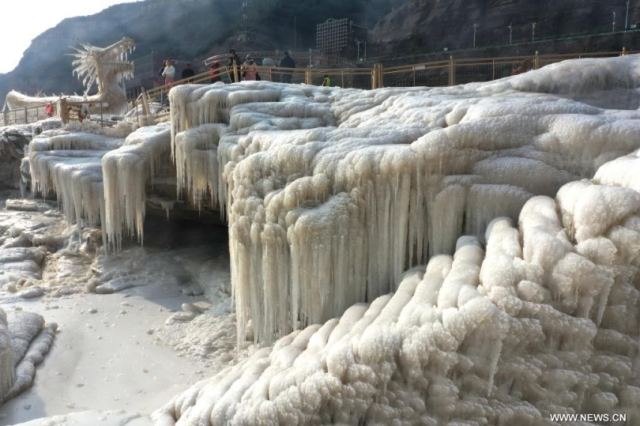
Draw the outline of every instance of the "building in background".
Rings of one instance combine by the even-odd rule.
[[[346,18],[341,19],[330,19],[323,23],[317,25],[316,42],[316,49],[322,54],[339,56],[345,58],[358,61],[362,60],[366,60],[366,56],[368,37],[368,29],[357,25]]]

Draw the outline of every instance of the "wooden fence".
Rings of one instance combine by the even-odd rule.
[[[436,61],[402,66],[385,67],[381,64],[376,64],[372,67],[319,69],[315,68],[287,68],[264,66],[257,67],[261,80],[296,84],[321,85],[325,75],[331,79],[331,85],[345,88],[374,89],[386,87],[451,86],[468,83],[492,81],[512,75],[514,70],[523,66],[528,69],[538,69],[550,64],[570,59],[614,57],[630,53],[625,49],[621,52],[604,52],[565,54],[536,55],[493,58],[456,59],[452,56],[447,60]],[[135,109],[141,107],[145,114],[149,115],[151,102],[166,103],[168,92],[177,85],[186,84],[207,84],[219,81],[227,83],[242,80],[242,67],[235,66],[229,69],[223,67],[212,73],[208,71],[186,79],[179,80],[142,92],[134,102]],[[3,112],[0,125],[23,124],[35,121],[45,117],[43,105]],[[73,103],[68,103],[57,115],[66,118],[67,107]]]

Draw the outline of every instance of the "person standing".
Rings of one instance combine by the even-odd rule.
[[[163,83],[164,77],[164,71],[166,67],[165,65],[166,61],[164,61],[159,71],[159,75],[161,80],[158,81],[158,84],[160,87]]]
[[[235,82],[234,65],[234,63],[239,73],[241,67],[240,62],[240,60],[236,53],[235,49],[231,49],[229,53],[229,58],[227,67],[229,72],[231,83]]]
[[[210,67],[209,71],[210,73],[210,83],[213,84],[219,81],[221,81],[219,76],[220,66],[221,66],[220,62],[216,60]]]
[[[90,115],[91,115],[90,109],[91,105],[86,102],[88,102],[86,97],[84,97],[84,101],[81,106],[80,113],[80,117],[81,117],[80,121],[82,122],[82,118],[86,119],[90,119]]]
[[[174,81],[175,73],[175,69],[170,60],[166,60],[168,61],[165,61],[165,67],[162,73],[162,75],[165,79],[165,85],[172,85]]]
[[[186,83],[188,84],[192,83],[193,78],[195,75],[195,71],[191,68],[191,64],[189,62],[186,66],[186,68],[182,71],[181,76],[182,80],[187,80]]]
[[[524,60],[520,67],[513,71],[512,74],[513,76],[521,74],[528,72],[532,68],[531,65],[531,60],[527,59],[525,60]]]
[[[284,70],[282,71],[281,80],[282,83],[291,83],[292,79],[293,70],[295,66],[295,62],[288,51],[285,51],[283,58],[281,58],[279,65],[280,68],[288,68],[292,69],[291,71]]]
[[[249,81],[254,81],[257,79],[257,75],[258,71],[257,66],[250,55],[247,55],[244,63],[242,66],[242,76],[244,80]]]
[[[331,85],[331,80],[329,76],[330,75],[324,75],[324,76],[322,84],[323,87],[330,87]]]

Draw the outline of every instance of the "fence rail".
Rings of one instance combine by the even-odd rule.
[[[47,103],[16,109],[3,111],[1,118],[2,124],[4,126],[22,124],[27,124],[30,122],[34,122],[47,117],[45,109],[46,109]]]
[[[624,48],[622,52],[602,52],[565,54],[533,55],[487,58],[465,58],[457,59],[452,56],[447,60],[443,60],[383,68],[383,64],[376,64],[372,67],[362,68],[283,68],[276,66],[258,66],[257,70],[261,80],[265,81],[298,84],[321,85],[326,75],[330,78],[332,86],[346,88],[373,89],[385,87],[450,86],[475,82],[486,82],[510,76],[517,67],[528,69],[538,69],[547,65],[570,59],[614,57],[631,53]],[[176,85],[241,81],[243,72],[242,66],[234,66],[231,68],[221,68],[213,72],[207,71],[189,78],[179,80],[142,92],[134,102],[136,110],[141,106],[145,115],[149,115],[151,102],[164,103],[169,91]],[[0,116],[2,125],[25,124],[45,117],[44,109],[46,104],[7,111]],[[73,114],[65,116],[72,103],[66,102],[64,108],[56,107],[57,115],[67,120],[72,119]]]

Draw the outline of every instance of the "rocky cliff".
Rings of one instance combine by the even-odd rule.
[[[608,32],[613,30],[613,12],[616,12],[616,30],[622,30],[625,24],[626,12],[626,3],[622,1],[580,0],[536,0],[415,0],[405,2],[402,6],[395,8],[377,25],[373,33],[373,43],[379,54],[438,51],[463,49],[473,46],[474,24],[478,25],[476,32],[476,46],[509,45],[510,30],[508,25],[512,26],[512,39],[514,44],[531,41],[533,35],[533,23],[535,23],[535,40],[578,34]],[[629,13],[629,23],[630,27],[640,17],[639,6],[630,6]]]

